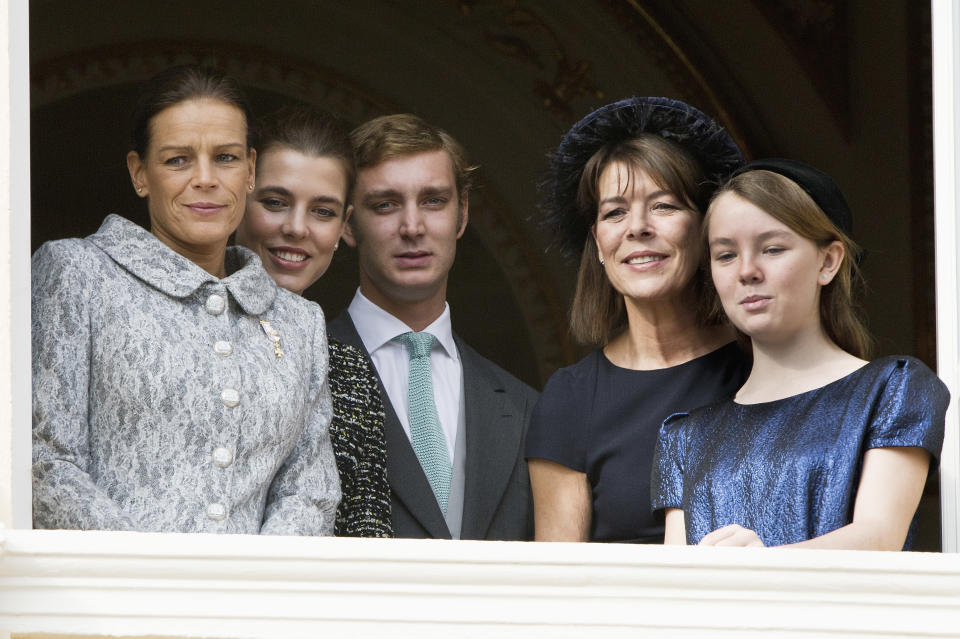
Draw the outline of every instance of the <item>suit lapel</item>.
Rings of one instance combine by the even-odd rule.
[[[488,370],[489,365],[471,348],[456,338],[463,367],[466,423],[466,450],[464,510],[461,539],[483,539],[504,493],[518,458],[523,429],[515,425],[522,417],[507,396],[506,390]]]
[[[450,533],[438,504],[417,457],[391,403],[375,366],[369,362],[377,379],[385,414],[384,425],[387,455],[387,478],[394,495],[433,538],[451,538]],[[369,356],[348,312],[344,311],[328,325],[331,336],[356,347]],[[394,531],[399,537],[404,531]]]

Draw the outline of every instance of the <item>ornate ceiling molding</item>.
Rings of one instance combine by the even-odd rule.
[[[236,43],[183,40],[157,40],[110,46],[72,52],[66,56],[35,62],[31,65],[31,107],[35,108],[79,92],[122,84],[141,82],[163,69],[179,64],[201,64],[218,68],[242,81],[245,85],[285,95],[317,105],[339,115],[349,122],[361,122],[374,116],[399,110],[400,106],[381,96],[377,96],[346,76],[304,60],[290,58],[269,50],[246,45],[239,47]]]
[[[605,96],[593,80],[591,62],[573,56],[564,42],[537,10],[517,0],[454,0],[463,16],[474,19],[481,24],[482,36],[486,44],[504,56],[532,70],[535,75],[531,89],[544,109],[565,127],[576,118],[575,101],[587,98],[602,100]],[[482,17],[478,11],[481,7],[484,11]]]

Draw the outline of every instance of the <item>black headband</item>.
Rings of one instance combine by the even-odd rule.
[[[830,176],[815,168],[794,160],[775,158],[752,161],[735,171],[731,177],[753,170],[764,170],[776,173],[791,180],[803,189],[834,224],[848,236],[852,235],[852,213],[840,189]]]

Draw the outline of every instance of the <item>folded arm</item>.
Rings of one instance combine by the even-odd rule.
[[[909,527],[919,503],[930,464],[930,454],[922,448],[916,447],[897,448],[876,448],[868,450],[865,454],[851,523],[815,538],[784,546],[798,548],[881,550],[902,550]],[[763,546],[755,531],[733,524],[711,532],[700,541],[700,545],[733,546]]]

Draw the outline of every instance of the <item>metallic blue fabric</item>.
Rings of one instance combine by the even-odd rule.
[[[681,507],[685,514],[687,544],[697,544],[705,534],[733,522],[756,531],[765,545],[772,546],[799,542],[828,533],[851,522],[864,450],[885,447],[922,447],[930,453],[935,467],[941,450],[949,393],[944,385],[921,361],[908,357],[885,357],[821,388],[776,401],[745,405],[729,401],[669,417],[661,429],[651,483],[653,508]]]

